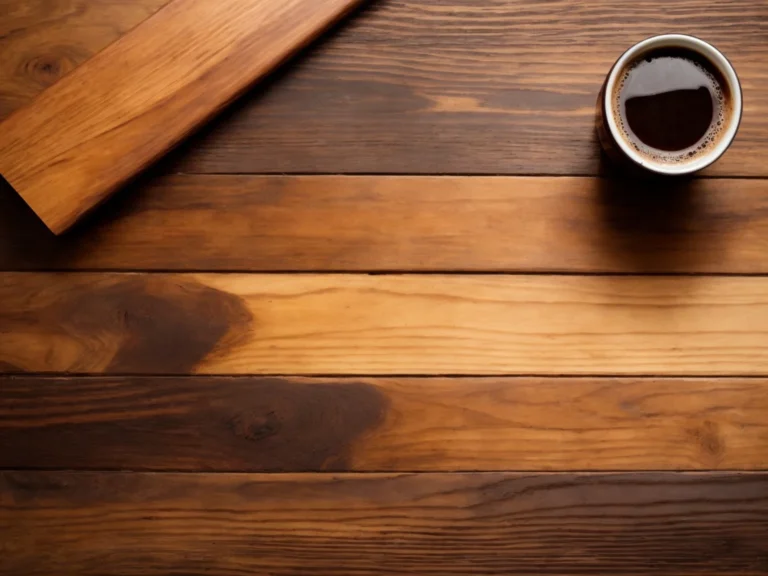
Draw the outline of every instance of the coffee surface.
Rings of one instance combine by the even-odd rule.
[[[712,65],[696,54],[683,49],[663,49],[649,53],[629,64],[620,76],[614,102],[621,130],[627,141],[637,150],[659,161],[678,162],[693,159],[709,150],[724,127],[727,104],[727,96],[719,75]]]

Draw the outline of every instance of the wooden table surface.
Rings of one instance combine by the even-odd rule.
[[[505,574],[768,575],[768,5],[764,0],[637,0],[383,0],[372,2],[62,238],[53,237],[7,186],[0,192],[0,573],[4,574],[270,574]],[[594,101],[605,74],[622,49],[650,35],[672,31],[694,34],[714,43],[732,60],[743,83],[745,106],[741,131],[727,155],[692,181],[670,183],[633,180],[604,162],[594,136]],[[0,0],[0,118],[8,114],[162,6],[166,0]]]

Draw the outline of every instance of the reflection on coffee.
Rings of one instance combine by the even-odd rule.
[[[730,98],[724,81],[714,66],[697,54],[684,49],[668,48],[648,52],[627,65],[620,74],[613,97],[614,110],[622,135],[629,144],[642,154],[653,160],[668,163],[686,162],[709,152],[725,129],[729,118]]]

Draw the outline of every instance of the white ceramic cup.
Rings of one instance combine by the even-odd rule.
[[[696,37],[678,34],[665,34],[646,39],[629,48],[616,62],[611,69],[602,87],[597,104],[597,130],[602,147],[613,160],[623,164],[629,164],[644,171],[660,175],[687,175],[707,167],[722,156],[735,138],[742,117],[742,91],[738,77],[732,65],[724,55],[712,45]],[[617,84],[628,65],[650,52],[666,48],[679,48],[688,50],[707,60],[719,73],[720,79],[727,85],[723,87],[728,95],[729,112],[726,117],[726,125],[711,148],[687,161],[669,162],[653,159],[637,150],[629,143],[619,127],[613,100],[617,97]]]

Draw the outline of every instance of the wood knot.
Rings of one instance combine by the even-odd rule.
[[[280,420],[273,410],[265,414],[243,413],[238,414],[232,417],[230,424],[233,431],[237,436],[253,442],[262,440],[277,435],[280,431],[282,426]]]
[[[66,54],[57,54],[47,53],[34,56],[26,60],[23,64],[23,75],[41,86],[46,87],[51,85],[67,73],[76,67],[77,63]]]

